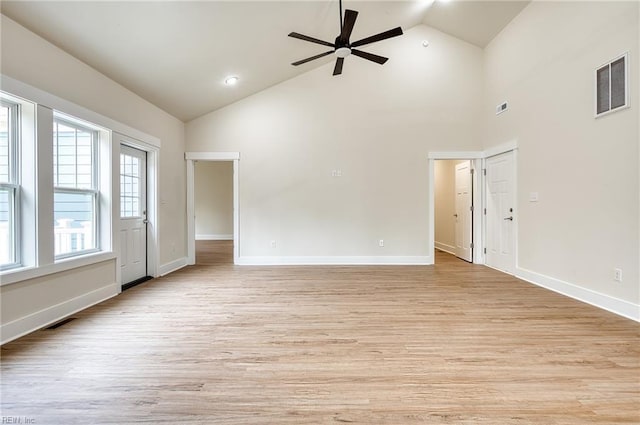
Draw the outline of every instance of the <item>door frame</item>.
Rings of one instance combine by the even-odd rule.
[[[117,196],[114,196],[114,222],[120,224],[120,155],[121,151],[120,146],[125,145],[146,152],[146,165],[147,225],[147,276],[158,277],[159,257],[158,243],[159,239],[158,191],[159,173],[159,160],[160,148],[114,131],[112,138],[117,138],[113,143],[114,154],[117,159],[117,169],[114,169],[113,178],[117,188]],[[121,288],[123,283],[120,267],[122,258],[119,230],[114,232],[114,247],[117,252],[116,280]]]
[[[489,148],[483,151],[454,151],[428,152],[428,228],[429,232],[427,250],[431,260],[431,264],[435,264],[435,160],[470,160],[474,170],[473,179],[473,203],[474,207],[473,222],[478,224],[473,226],[473,238],[474,242],[473,259],[473,264],[485,264],[485,257],[484,252],[486,236],[486,221],[483,211],[486,206],[486,184],[483,171],[485,167],[486,158],[508,152],[514,151],[514,196],[517,204],[517,163],[518,141],[514,140]],[[514,240],[515,270],[518,266],[518,233],[516,224],[514,228]]]
[[[234,264],[238,264],[240,248],[239,235],[240,231],[239,222],[239,168],[240,152],[185,152],[185,157],[187,168],[187,264],[192,265],[196,264],[195,241],[195,161],[212,162],[233,162],[233,250]]]

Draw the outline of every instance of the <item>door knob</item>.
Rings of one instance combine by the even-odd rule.
[[[142,222],[145,224],[149,223],[148,222],[147,218],[146,220],[145,218]]]
[[[453,214],[453,216],[457,218],[458,216],[458,214]]]
[[[506,220],[513,221],[513,217],[511,216],[503,219]]]

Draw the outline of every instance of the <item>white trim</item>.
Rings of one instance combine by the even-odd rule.
[[[640,305],[623,300],[604,294],[564,281],[525,269],[517,267],[515,277],[544,288],[594,306],[640,323]]]
[[[0,327],[1,345],[32,332],[56,322],[68,316],[105,301],[117,295],[120,291],[120,287],[116,282],[90,292],[49,307],[39,311],[4,324]]]
[[[480,158],[484,158],[484,153],[481,151],[452,151],[448,152],[428,152],[428,159],[441,160],[439,159],[453,160],[457,159],[464,160]]]
[[[518,143],[517,139],[515,139],[496,146],[490,147],[484,150],[482,158],[487,158],[505,153],[510,151],[514,151],[518,149]]]
[[[183,257],[165,264],[161,265],[158,270],[159,276],[164,276],[171,273],[176,271],[188,265],[187,257]]]
[[[242,265],[429,265],[433,264],[432,257],[426,256],[289,256],[285,257],[279,256],[245,256],[239,258],[237,264]]]
[[[240,152],[185,152],[187,186],[186,190],[187,210],[187,265],[194,265],[196,261],[195,248],[195,242],[196,238],[195,231],[195,161],[233,161],[233,226],[234,230],[233,237],[234,264],[239,264],[240,242],[239,209],[239,164]]]
[[[196,234],[195,236],[195,240],[233,240],[233,234]]]
[[[9,270],[3,273],[0,277],[0,286],[3,286],[18,283],[27,280],[41,277],[56,273],[59,273],[85,266],[94,265],[103,262],[115,259],[117,255],[113,252],[98,252],[85,255],[77,256],[67,259],[60,260],[54,263],[40,266]]]
[[[205,161],[231,161],[240,159],[240,152],[185,152],[185,159],[188,160],[198,161],[196,160]]]
[[[234,264],[237,264],[239,259],[240,253],[239,247],[240,243],[239,207],[239,154],[237,159],[233,161],[233,227],[234,231],[233,236],[233,246]]]
[[[147,134],[134,128],[81,106],[37,88],[0,73],[1,90],[35,103],[63,113],[109,129],[127,135],[156,147],[160,148],[161,142],[159,138]]]
[[[186,191],[187,213],[187,257],[189,265],[194,265],[196,260],[195,255],[195,161],[187,159],[186,162],[186,180],[187,186]]]
[[[455,247],[450,245],[435,241],[435,248],[439,250],[450,254],[455,255]]]

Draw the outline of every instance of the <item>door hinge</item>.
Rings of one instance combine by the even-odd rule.
[[[484,209],[484,215],[488,214],[487,213],[487,209],[485,207]]]
[[[488,253],[487,252],[487,250],[485,247],[483,251],[484,251],[484,254]]]
[[[475,170],[472,168],[471,167],[470,172],[473,176]]]
[[[470,211],[473,212],[474,210],[474,206],[472,206],[474,205],[470,206]]]
[[[486,176],[487,174],[487,170],[486,169],[487,168],[483,169],[483,175]]]
[[[471,250],[472,249],[474,248],[474,244],[472,242],[470,245]]]

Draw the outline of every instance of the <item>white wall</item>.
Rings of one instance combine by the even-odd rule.
[[[69,101],[158,138],[161,139],[159,183],[160,202],[159,221],[160,245],[160,265],[179,262],[186,257],[186,244],[184,138],[184,124],[28,30],[2,15],[1,28],[1,72],[5,75]],[[24,330],[24,326],[38,326],[39,320],[55,320],[54,314],[65,314],[111,295],[118,289],[115,280],[115,259],[106,262],[44,277],[1,286],[3,341],[12,336],[6,332]],[[111,294],[99,291],[110,287]]]
[[[207,240],[233,239],[233,161],[196,161],[195,166],[195,172],[194,176],[195,184],[194,196],[195,206],[195,225],[196,239]]]
[[[240,256],[245,259],[298,257],[324,259],[364,257],[371,261],[428,261],[427,152],[448,150],[473,150],[481,147],[479,114],[482,94],[482,50],[425,26],[418,26],[407,31],[403,36],[373,45],[369,50],[391,58],[383,67],[353,56],[346,59],[343,74],[337,77],[331,76],[333,64],[326,65],[187,123],[187,151],[236,151],[242,153],[239,165],[240,191]],[[332,170],[340,170],[343,177],[332,177]],[[428,48],[421,47],[424,39],[431,40]],[[378,247],[378,239],[384,239],[385,247]]]
[[[532,2],[485,50],[486,95],[483,116],[486,126],[485,148],[516,139],[518,144],[518,273],[529,279],[587,296],[603,297],[610,301],[621,300],[637,318],[640,301],[639,265],[639,120],[638,107],[640,100],[638,2]],[[594,120],[594,69],[626,51],[630,53],[631,108]],[[509,111],[495,117],[495,106],[503,101],[509,101]],[[623,283],[613,282],[613,267],[623,268]],[[528,202],[530,192],[539,192],[539,202]]]

